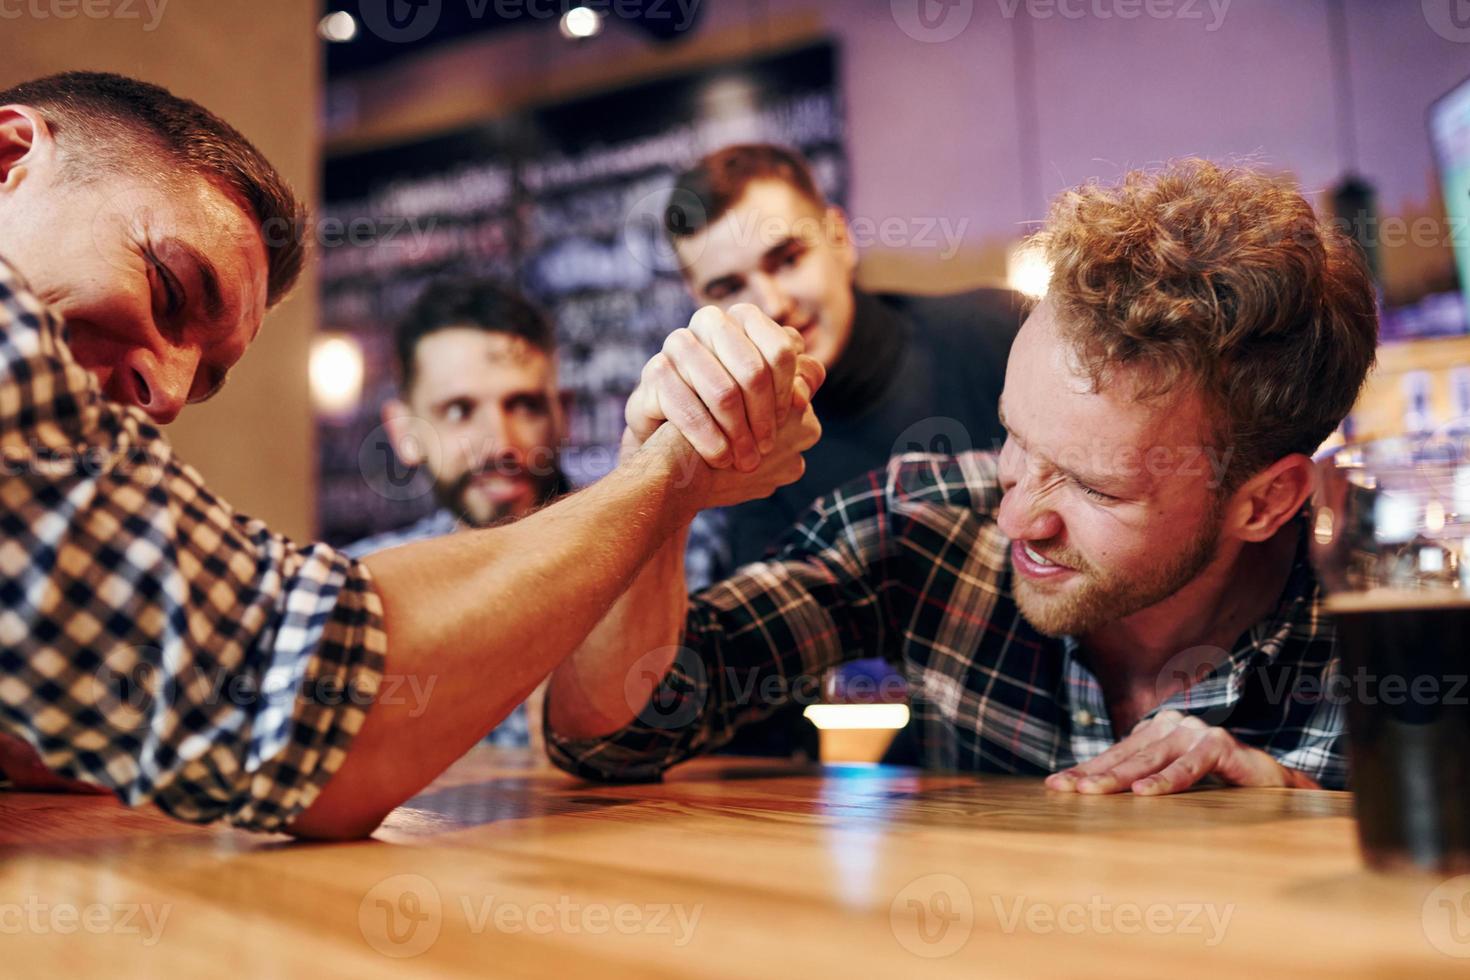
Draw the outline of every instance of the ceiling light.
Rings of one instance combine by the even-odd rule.
[[[602,28],[602,14],[586,7],[575,7],[565,13],[560,22],[560,29],[563,36],[569,39],[585,39],[593,37],[600,33]]]
[[[329,42],[340,43],[349,42],[356,37],[358,30],[358,24],[352,14],[345,11],[338,11],[326,15],[318,23],[318,33],[321,38]]]
[[[336,415],[350,413],[358,406],[362,392],[364,376],[364,358],[360,344],[353,338],[343,335],[327,335],[317,339],[310,354],[309,372],[311,393],[318,410],[325,414]]]
[[[1012,246],[1007,253],[1007,283],[1010,288],[1032,299],[1040,299],[1048,291],[1052,270],[1042,250],[1036,245],[1028,241]]]

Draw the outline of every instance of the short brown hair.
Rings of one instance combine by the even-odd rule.
[[[67,72],[23,83],[0,92],[0,105],[19,104],[37,109],[46,119],[64,155],[64,175],[73,179],[87,179],[90,175],[149,165],[159,160],[174,169],[204,177],[238,200],[257,223],[267,253],[267,304],[272,307],[293,287],[303,267],[306,211],[281,176],[244,136],[217,116],[192,101],[174,95],[161,87],[108,72]]]
[[[738,144],[728,146],[707,155],[677,178],[664,213],[664,229],[671,239],[690,237],[717,221],[743,197],[749,184],[762,179],[776,180],[786,183],[819,207],[825,207],[827,202],[815,183],[809,165],[798,151],[773,144]]]
[[[1375,290],[1359,248],[1346,235],[1318,217],[1294,186],[1250,169],[1185,158],[1156,171],[1132,171],[1117,185],[1088,184],[1060,195],[1035,240],[1053,267],[1048,298],[1095,387],[1116,364],[1145,367],[1143,397],[1165,393],[1182,382],[1198,389],[1215,417],[1218,444],[1233,450],[1223,488],[1227,493],[1278,459],[1294,453],[1314,453],[1350,411],[1375,360],[1378,316]]]

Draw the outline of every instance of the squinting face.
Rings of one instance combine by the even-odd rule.
[[[697,302],[727,309],[738,303],[753,303],[774,321],[801,331],[808,353],[829,369],[844,352],[852,330],[854,303],[852,287],[857,257],[840,210],[818,206],[782,180],[752,181],[741,198],[720,219],[691,237],[678,239],[675,246],[689,289]]]
[[[470,327],[452,327],[422,337],[416,347],[415,376],[406,407],[415,424],[400,426],[397,449],[406,462],[425,465],[434,479],[439,501],[473,526],[483,526],[506,517],[520,517],[546,502],[557,482],[557,446],[561,436],[562,422],[553,357],[520,338]]]
[[[158,423],[171,422],[185,405],[214,395],[258,332],[266,305],[266,254],[260,236],[240,205],[204,179],[183,177],[164,182],[140,182],[127,177],[105,177],[90,182],[58,181],[54,162],[42,160],[30,171],[11,170],[0,188],[0,249],[28,280],[38,297],[66,321],[70,351],[111,400],[140,407]]]
[[[1201,437],[1208,430],[1201,398],[1189,391],[1144,401],[1131,397],[1138,379],[1122,369],[1097,393],[1077,371],[1069,345],[1060,336],[1050,303],[1043,301],[1023,325],[1011,350],[1001,408],[1007,436],[999,461],[1004,496],[997,517],[1000,530],[1010,538],[1016,600],[1024,616],[1044,634],[1079,636],[1153,606],[1195,579],[1217,557],[1222,523],[1220,499],[1212,487],[1221,460]]]

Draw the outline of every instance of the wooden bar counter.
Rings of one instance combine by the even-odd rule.
[[[800,767],[752,760],[708,759],[675,770],[662,785],[598,786],[579,783],[523,754],[480,748],[395,814],[370,842],[323,845],[175,823],[154,812],[126,810],[109,799],[0,792],[0,977],[271,977],[464,976],[591,977],[1226,976],[1418,977],[1470,975],[1470,878],[1378,877],[1359,863],[1347,793],[1213,788],[1168,798],[1080,797],[1047,792],[1037,780],[936,774],[873,766]]]

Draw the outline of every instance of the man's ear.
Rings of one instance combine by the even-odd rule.
[[[574,391],[558,387],[555,392],[556,396],[554,400],[555,410],[554,422],[556,439],[559,444],[566,439],[569,429],[568,421],[576,403],[576,395]]]
[[[1236,537],[1249,542],[1260,542],[1270,539],[1287,522],[1299,513],[1315,487],[1316,471],[1311,458],[1299,453],[1284,457],[1251,478],[1232,494],[1227,510],[1227,522]]]
[[[424,464],[424,450],[421,433],[415,431],[414,421],[410,407],[399,399],[389,399],[382,408],[382,420],[396,455],[403,464],[410,467],[416,467]]]
[[[707,228],[693,236],[673,238],[666,237],[673,258],[680,271],[680,277],[687,291],[696,302],[702,305],[704,301],[699,290],[699,284],[695,278],[694,264],[701,254],[707,240]]]
[[[830,242],[841,258],[844,266],[850,275],[856,272],[859,256],[853,240],[845,212],[837,205],[828,205],[825,217]]]
[[[39,112],[27,105],[0,105],[0,192],[13,190],[34,169],[39,157],[49,156],[53,145],[47,124]]]

